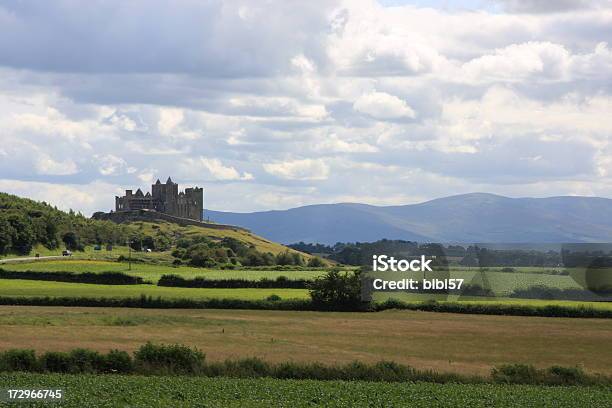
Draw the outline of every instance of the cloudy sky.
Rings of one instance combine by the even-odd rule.
[[[146,187],[158,177],[204,187],[206,208],[233,211],[280,209],[313,203],[360,202],[383,205],[411,203],[453,194],[481,191],[511,196],[594,195],[612,197],[612,2],[583,0],[415,1],[392,0],[222,1],[181,0],[75,1],[0,0],[0,190],[83,211],[109,210],[123,188]]]

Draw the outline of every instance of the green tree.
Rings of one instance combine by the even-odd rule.
[[[11,249],[12,245],[12,237],[14,234],[13,228],[6,218],[0,213],[0,254],[5,254]]]
[[[313,281],[310,288],[310,295],[313,302],[316,306],[323,308],[343,310],[360,310],[368,306],[361,299],[361,287],[360,276],[358,272],[341,272],[338,268],[334,268],[325,275]]]
[[[9,213],[7,220],[12,228],[12,250],[21,255],[26,255],[31,252],[33,245],[36,241],[36,237],[33,230],[32,225],[30,220],[22,214],[18,213]]]
[[[76,233],[72,231],[70,231],[63,234],[62,239],[65,245],[66,249],[71,250],[77,250],[79,246],[79,241],[78,237]]]
[[[311,258],[310,258],[307,264],[308,267],[324,267],[327,265],[326,264],[321,258],[317,257],[313,257]]]

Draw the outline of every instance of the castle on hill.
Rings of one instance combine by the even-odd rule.
[[[195,187],[191,188],[187,188],[183,191],[179,192],[178,184],[173,182],[169,176],[166,183],[161,183],[159,179],[152,186],[151,191],[144,194],[140,188],[134,194],[132,190],[127,190],[124,196],[121,197],[115,196],[115,212],[121,212],[139,210],[154,210],[166,214],[178,217],[201,221],[203,220],[203,188]]]

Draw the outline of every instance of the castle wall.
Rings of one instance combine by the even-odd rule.
[[[211,223],[178,217],[160,212],[148,210],[136,210],[132,211],[126,211],[106,213],[100,212],[96,213],[91,217],[95,219],[111,221],[117,223],[121,223],[139,221],[168,221],[183,226],[197,226],[221,230],[232,230],[250,232],[248,229],[241,227],[231,225]]]
[[[140,190],[134,195],[131,190],[126,190],[126,195],[122,197],[116,197],[115,204],[115,211],[118,212],[144,209],[153,210],[173,216],[183,218],[187,218],[202,222],[203,216],[203,188],[187,188],[184,193],[179,193],[178,184],[172,182],[169,177],[167,182],[163,184],[158,181],[152,186],[150,195],[143,196]]]

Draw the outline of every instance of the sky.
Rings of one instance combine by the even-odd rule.
[[[415,1],[385,0],[232,1],[188,0],[77,1],[0,0],[0,190],[89,214],[114,208],[114,197],[126,189],[150,189],[150,183],[170,176],[182,186],[198,185],[205,188],[205,208],[243,212],[288,208],[316,203],[359,202],[380,205],[408,204],[455,194],[486,192],[514,197],[572,195],[612,197],[612,1],[567,0]]]

